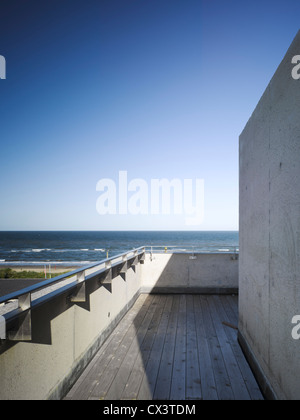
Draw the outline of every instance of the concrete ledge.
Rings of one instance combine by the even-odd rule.
[[[159,287],[141,287],[141,293],[156,294],[223,294],[221,295],[228,294],[238,294],[238,288],[220,287],[222,288],[214,287]]]
[[[258,362],[256,358],[246,340],[240,330],[238,330],[238,341],[241,347],[247,361],[252,371],[264,397],[267,400],[278,400],[278,399],[273,389],[264,372]]]

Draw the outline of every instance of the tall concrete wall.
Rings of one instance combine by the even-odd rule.
[[[300,80],[297,76],[296,60],[292,58],[300,54],[300,31],[299,31],[247,124],[240,137],[240,214],[239,307],[240,318],[239,327],[241,341],[259,375],[261,382],[268,392],[279,399],[300,399],[299,379],[300,375],[300,341],[294,340],[291,335],[292,327],[291,321],[293,316],[300,313]]]

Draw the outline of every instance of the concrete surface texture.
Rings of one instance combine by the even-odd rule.
[[[300,341],[293,339],[291,333],[293,326],[291,322],[294,315],[300,314],[300,140],[300,69],[295,63],[300,62],[300,31],[299,31],[258,104],[240,137],[240,224],[239,297],[239,329],[256,363],[276,397],[280,399],[300,399],[299,379],[300,375]]]
[[[211,290],[219,293],[223,291],[227,292],[231,290],[236,294],[238,287],[238,262],[237,255],[230,253],[226,253],[196,254],[195,256],[183,253],[173,254],[154,254],[151,256],[147,253],[145,264],[141,267],[142,273],[142,291],[147,293],[155,291],[158,292],[187,292],[206,293]]]

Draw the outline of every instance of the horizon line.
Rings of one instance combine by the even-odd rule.
[[[195,230],[169,229],[143,229],[145,230],[139,229],[121,229],[117,230],[111,229],[58,229],[10,229],[8,230],[0,230],[0,232],[239,232],[239,229],[217,229]]]

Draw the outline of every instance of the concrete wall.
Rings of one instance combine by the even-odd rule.
[[[238,262],[237,255],[231,254],[196,254],[193,260],[189,254],[167,254],[153,254],[152,258],[147,253],[145,263],[142,267],[142,291],[147,292],[164,292],[168,293],[175,292],[184,293],[188,292],[205,293],[232,293],[237,292],[238,286]]]
[[[125,282],[123,276],[118,276],[113,279],[110,290],[103,286],[99,287],[97,279],[86,282],[87,302],[75,304],[68,301],[67,297],[70,292],[66,292],[32,310],[32,342],[17,342],[5,341],[0,347],[0,400],[11,399],[34,399],[61,398],[82,369],[87,365],[91,358],[122,316],[134,302],[139,294],[141,285],[140,264],[138,264],[134,271],[131,267],[127,272]]]
[[[153,254],[152,260],[147,253],[145,262],[129,269],[124,280],[124,274],[113,278],[111,287],[99,286],[97,277],[86,282],[86,301],[81,303],[73,303],[68,300],[71,291],[66,291],[32,309],[31,323],[32,327],[32,342],[14,342],[7,340],[0,345],[0,399],[59,399],[65,394],[120,319],[143,291],[178,292],[200,291],[207,292],[236,292],[238,283],[238,261],[233,254],[198,254],[196,259],[190,259],[188,254]]]
[[[241,341],[269,394],[281,399],[300,399],[299,379],[300,375],[300,341],[293,340],[291,334],[292,326],[291,321],[293,316],[300,313],[300,80],[295,80],[292,76],[292,70],[296,65],[291,63],[293,57],[300,54],[300,30],[240,136],[240,212],[239,309],[240,317],[239,328]]]

